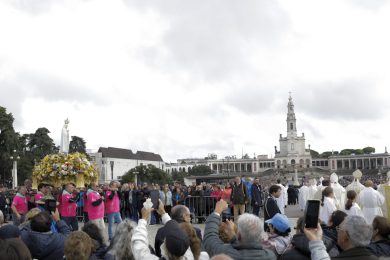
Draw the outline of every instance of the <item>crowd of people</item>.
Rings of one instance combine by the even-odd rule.
[[[186,186],[179,183],[161,185],[144,183],[140,186],[130,183],[121,184],[115,180],[105,186],[92,183],[84,189],[77,189],[74,184],[68,183],[59,190],[45,183],[39,184],[37,190],[33,191],[28,180],[24,186],[19,186],[16,193],[11,198],[2,187],[0,194],[0,202],[10,203],[12,224],[4,213],[7,208],[0,203],[0,259],[167,259],[322,259],[376,259],[390,256],[390,222],[383,211],[385,199],[382,194],[385,186],[390,186],[390,183],[384,183],[375,190],[373,181],[367,180],[364,185],[360,183],[361,174],[355,172],[352,180],[346,188],[339,184],[337,175],[332,174],[329,179],[321,179],[319,186],[314,179],[303,180],[301,187],[288,186],[281,179],[270,185],[264,185],[259,178],[250,179],[236,176],[232,182]],[[317,228],[306,229],[304,217],[300,217],[296,223],[294,236],[285,212],[286,205],[298,203],[300,208],[304,210],[307,200],[320,199],[319,224]],[[149,244],[148,225],[152,225],[162,223],[155,237],[154,245]],[[204,232],[192,225],[196,217],[198,222],[205,222]],[[79,226],[80,219],[83,223]]]

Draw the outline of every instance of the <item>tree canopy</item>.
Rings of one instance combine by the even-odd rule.
[[[134,182],[135,180],[135,176],[137,173],[137,183],[141,183],[145,182],[150,183],[164,184],[172,182],[172,178],[169,174],[153,165],[150,164],[146,166],[144,165],[138,166],[129,170],[129,171],[122,176],[121,181],[123,183]]]
[[[86,154],[86,143],[83,138],[76,136],[72,136],[71,139],[69,146],[69,153],[74,153],[78,152],[81,153]]]

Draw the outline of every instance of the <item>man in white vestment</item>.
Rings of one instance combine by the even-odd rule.
[[[353,175],[354,179],[354,181],[346,187],[346,191],[354,190],[359,196],[360,191],[364,189],[364,185],[360,183],[360,180],[362,176],[362,172],[358,169],[359,170],[354,171],[352,175]]]
[[[285,214],[284,208],[287,206],[288,199],[287,196],[287,190],[281,183],[280,178],[279,180],[278,178],[276,186],[277,185],[281,187],[281,191],[282,193],[280,197],[275,199],[280,210],[281,214]]]
[[[359,205],[361,205],[363,214],[367,222],[367,223],[371,225],[375,216],[383,216],[382,210],[381,208],[385,201],[384,197],[377,191],[373,189],[373,182],[369,180],[365,182],[365,188],[360,192],[358,200]]]
[[[322,193],[324,189],[330,186],[330,182],[331,181],[323,179],[325,180],[322,180],[322,184],[320,188],[318,188],[320,186],[317,186],[317,191],[315,194],[313,199],[316,200],[322,200]],[[334,204],[336,205],[336,200]]]
[[[385,198],[385,202],[382,206],[382,211],[385,217],[389,218],[388,214],[390,213],[388,212],[387,211],[386,198],[385,191],[385,187],[389,187],[390,185],[390,171],[388,171],[387,174],[387,182],[379,185],[378,188],[378,190],[383,197]]]
[[[345,188],[341,186],[338,182],[338,176],[336,173],[332,173],[330,176],[330,185],[333,189],[334,196],[336,200],[336,207],[341,210],[345,208],[346,196],[346,192]]]
[[[315,199],[315,194],[316,194],[318,189],[317,188],[317,183],[316,179],[310,179],[309,182],[308,199],[311,200]]]
[[[301,188],[299,190],[298,200],[299,202],[299,206],[302,212],[305,209],[307,200],[309,199],[309,189],[308,184],[305,180],[305,182]]]

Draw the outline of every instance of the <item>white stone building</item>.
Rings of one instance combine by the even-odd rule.
[[[281,133],[279,140],[280,146],[280,151],[275,153],[275,160],[276,168],[289,168],[293,169],[294,167],[299,168],[311,168],[311,157],[309,149],[306,151],[305,142],[305,137],[303,132],[301,137],[297,135],[297,130],[296,119],[294,109],[294,105],[292,101],[292,97],[290,95],[288,104],[287,121],[287,136],[283,137]]]
[[[138,151],[135,153],[128,149],[109,147],[108,148],[100,147],[97,153],[89,153],[89,154],[93,161],[96,163],[99,174],[99,183],[106,183],[112,180],[117,180],[121,178],[121,176],[131,169],[137,166],[145,165],[145,166],[150,164],[155,166],[160,169],[165,170],[165,164],[163,160],[159,154],[155,154],[150,152]]]

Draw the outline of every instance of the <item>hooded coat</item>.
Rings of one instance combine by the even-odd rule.
[[[66,237],[70,234],[70,230],[64,221],[61,220],[57,222],[58,233],[53,233],[52,231],[46,232],[39,232],[31,231],[26,228],[21,230],[21,237],[23,241],[29,249],[33,258],[36,258],[42,260],[62,259],[64,255],[64,245]]]

